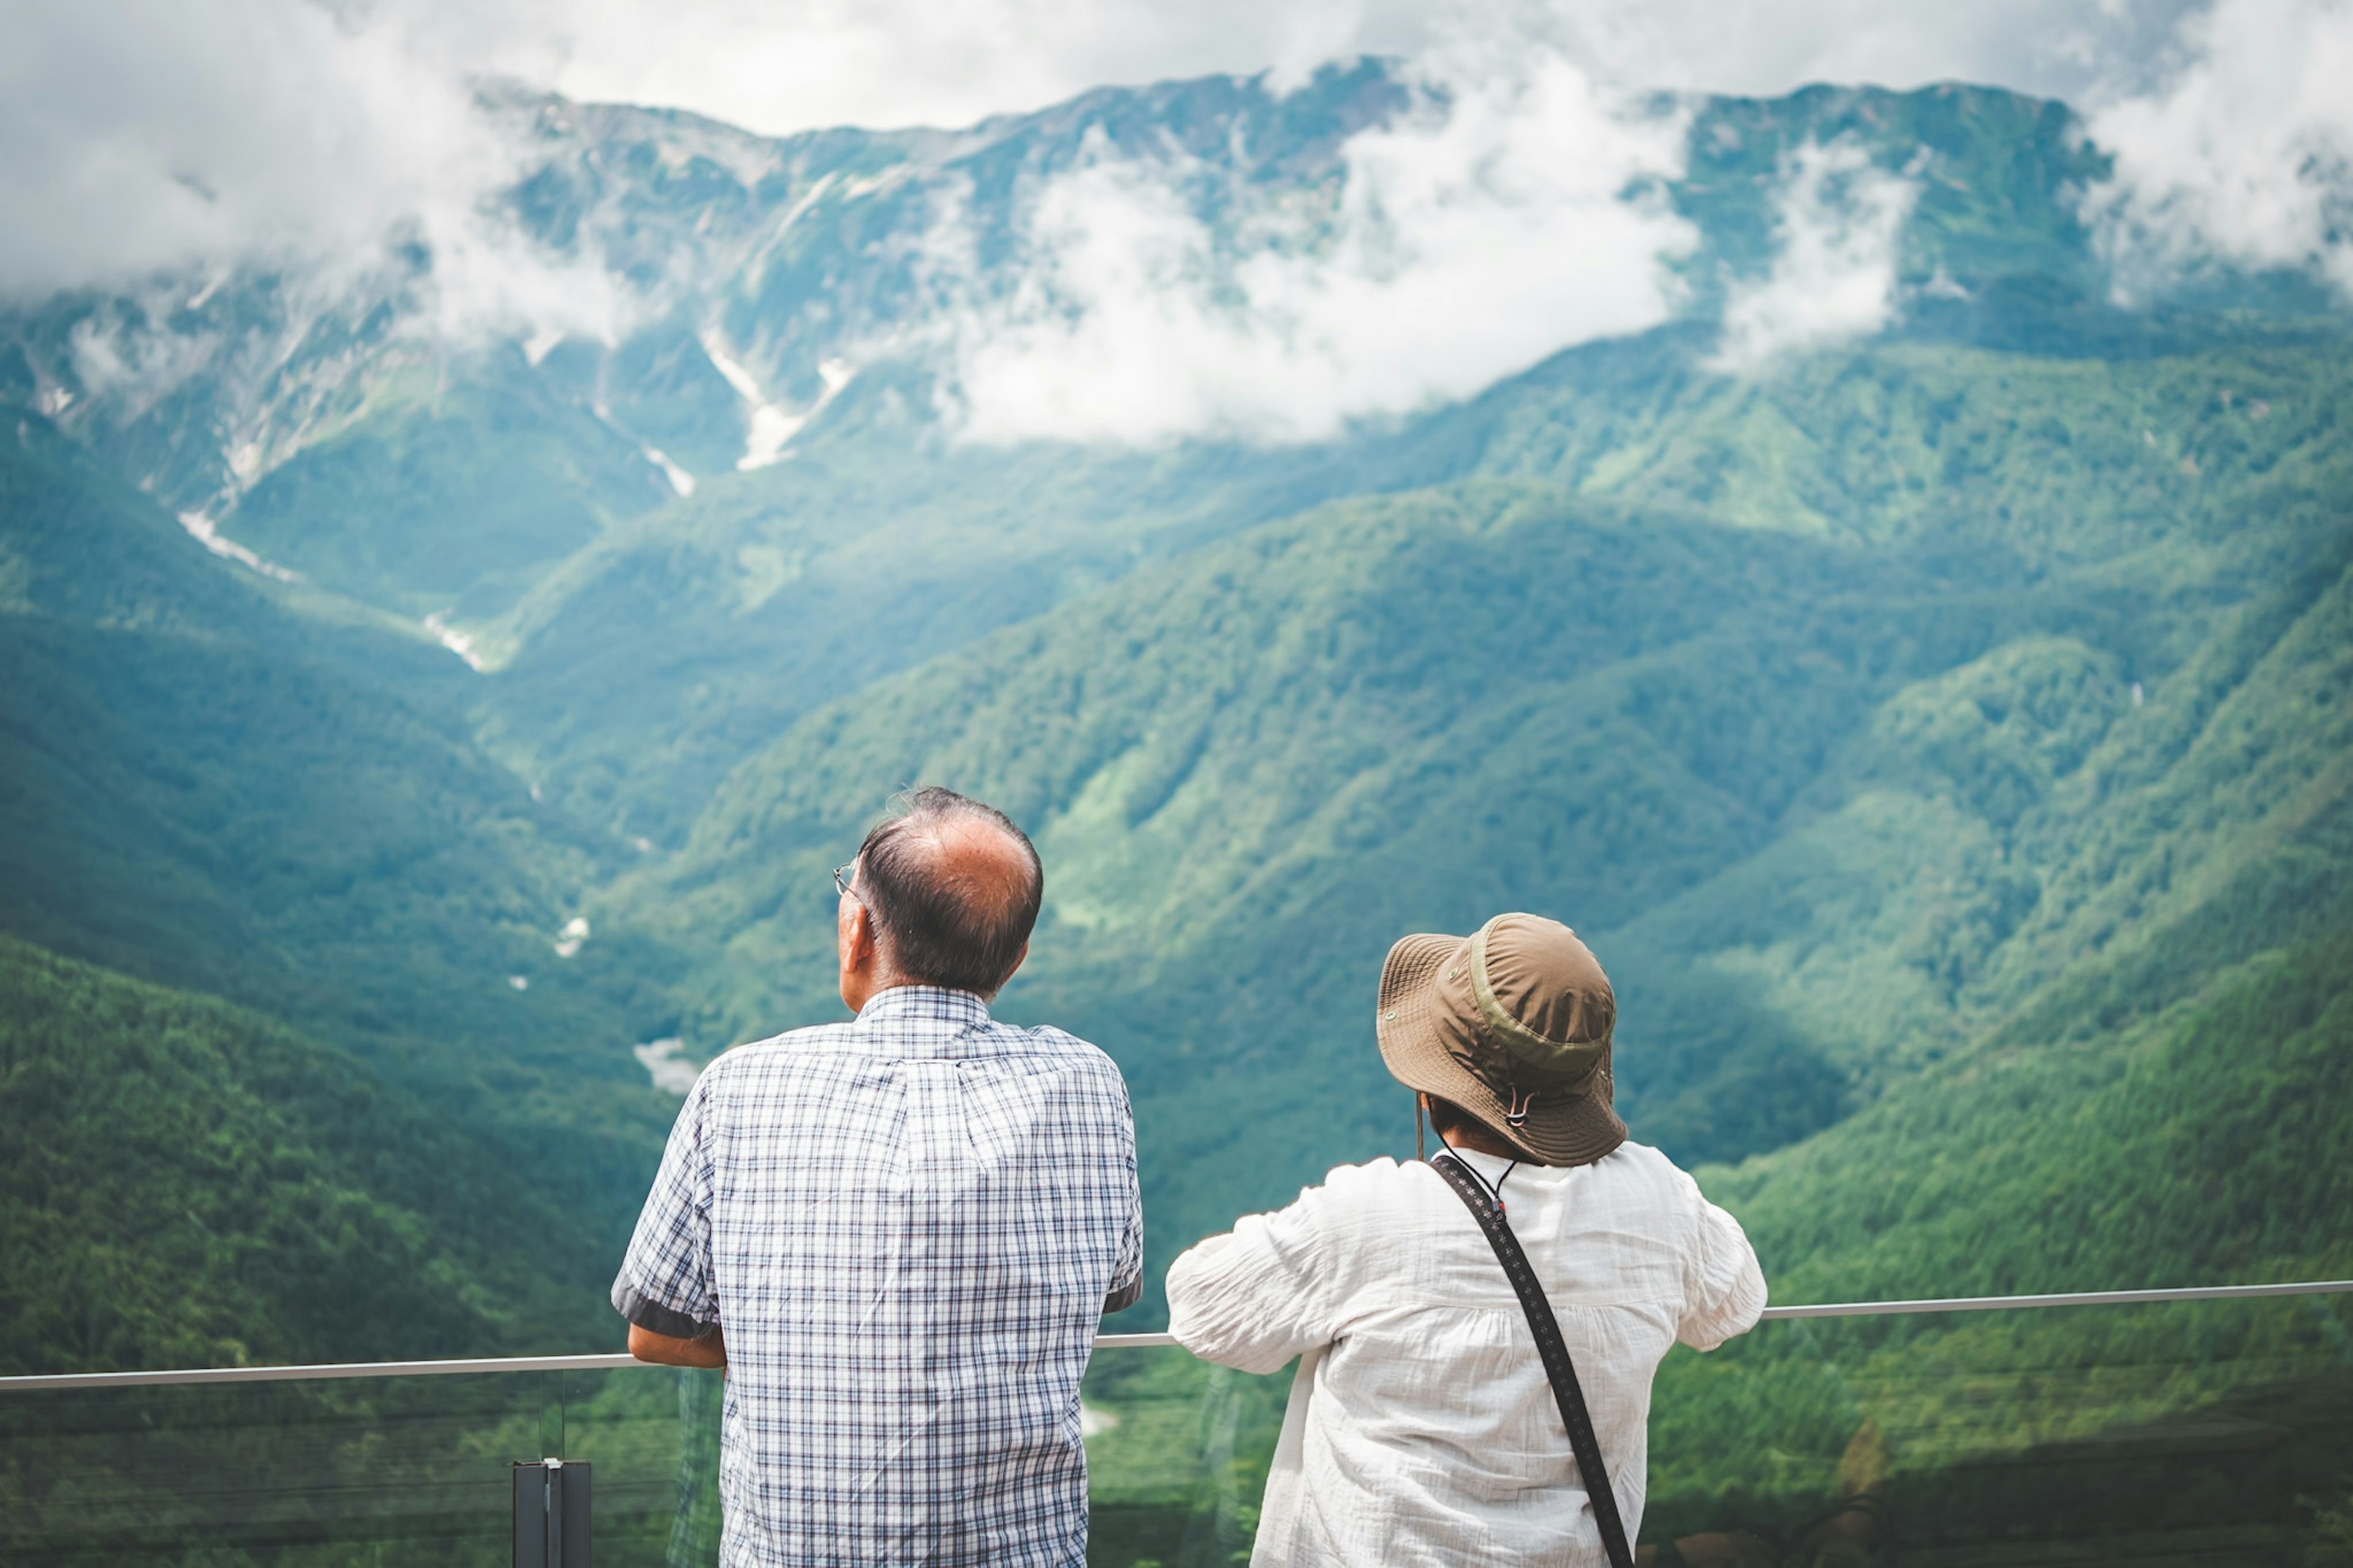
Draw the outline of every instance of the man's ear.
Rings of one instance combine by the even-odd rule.
[[[844,969],[855,969],[869,961],[877,947],[871,912],[863,904],[852,900],[846,912],[841,931],[841,959]]]

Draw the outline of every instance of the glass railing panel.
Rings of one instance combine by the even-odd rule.
[[[512,1465],[553,1456],[592,1462],[595,1559],[607,1568],[716,1563],[719,1378],[716,1373],[632,1367],[55,1391],[0,1394],[0,1563],[364,1564],[373,1565],[508,1564],[512,1557]]]
[[[1679,1351],[1662,1370],[1651,1432],[1650,1496],[1641,1536],[1661,1562],[1902,1562],[1958,1565],[2059,1562],[2302,1563],[2329,1531],[2353,1524],[2353,1349],[2345,1296],[1775,1322],[1707,1357]]]
[[[2278,1563],[2284,1567],[2353,1562],[2353,1297],[2315,1296],[2279,1300],[1772,1321],[1710,1356],[1678,1349],[1661,1370],[1651,1421],[1647,1505],[1639,1538],[1647,1563],[1767,1568],[1774,1564]],[[1087,1384],[1095,1517],[1093,1563],[1111,1568],[1245,1562],[1290,1377],[1237,1378],[1167,1351],[1098,1354]]]
[[[1097,1350],[1083,1384],[1082,1415],[1087,1434],[1091,1513],[1089,1561],[1092,1568],[1198,1568],[1247,1562],[1257,1522],[1259,1506],[1290,1387],[1291,1375],[1251,1376],[1209,1366],[1178,1349]]]
[[[245,1565],[506,1565],[512,1553],[512,1464],[554,1455],[592,1467],[596,1560],[601,1568],[706,1568],[718,1561],[717,1462],[723,1380],[716,1373],[636,1368],[110,1388],[0,1394],[0,1563]],[[1088,1436],[1095,1563],[1169,1567],[1246,1560],[1289,1379],[1248,1377],[1206,1365],[1174,1349],[1099,1351],[1089,1373],[1083,1415]]]
[[[2353,1296],[1772,1321],[1712,1356],[1676,1351],[1662,1369],[1653,1412],[1642,1551],[1651,1564],[2172,1563],[2353,1563]],[[0,1563],[504,1565],[512,1557],[512,1464],[556,1454],[594,1468],[596,1561],[604,1568],[704,1568],[717,1561],[720,1376],[656,1367],[0,1393]],[[1169,1349],[1101,1348],[1083,1385],[1095,1563],[1103,1568],[1197,1568],[1246,1562],[1291,1377],[1243,1377]]]
[[[600,1568],[711,1568],[718,1563],[720,1514],[717,1479],[723,1378],[718,1372],[638,1367],[610,1371],[573,1372],[564,1374],[565,1458],[592,1465],[596,1561]]]
[[[1259,1379],[1208,1366],[1177,1349],[1099,1349],[1087,1373],[1082,1412],[1090,1467],[1091,1563],[1116,1568],[1198,1568],[1247,1560],[1265,1478],[1289,1385],[1289,1375]],[[705,1568],[717,1562],[719,1511],[716,1479],[723,1382],[714,1373],[649,1372],[574,1373],[565,1378],[565,1457],[595,1465],[597,1563]]]
[[[0,1394],[0,1563],[280,1564],[436,1563],[504,1567],[512,1556],[512,1459],[541,1457],[548,1376],[531,1373],[60,1391]]]

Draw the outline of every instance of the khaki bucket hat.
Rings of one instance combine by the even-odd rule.
[[[1388,952],[1380,984],[1377,1033],[1385,1065],[1402,1084],[1452,1102],[1548,1165],[1579,1165],[1600,1160],[1627,1139],[1628,1130],[1612,1110],[1611,1044],[1615,996],[1599,963],[1567,926],[1525,912],[1496,915],[1469,937],[1422,933],[1403,938]]]

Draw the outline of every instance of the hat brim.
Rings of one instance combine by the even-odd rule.
[[[1599,1160],[1627,1140],[1629,1131],[1611,1107],[1612,1072],[1608,1056],[1576,1094],[1539,1095],[1519,1125],[1513,1126],[1502,1097],[1448,1050],[1440,1025],[1436,976],[1450,960],[1466,952],[1470,938],[1421,932],[1403,938],[1393,946],[1383,966],[1377,1018],[1377,1037],[1385,1066],[1401,1084],[1456,1104],[1498,1135],[1550,1165],[1581,1165]]]

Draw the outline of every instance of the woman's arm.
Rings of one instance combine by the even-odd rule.
[[[1182,1345],[1202,1359],[1251,1373],[1271,1373],[1303,1352],[1330,1342],[1335,1330],[1330,1305],[1335,1297],[1333,1270],[1325,1253],[1322,1211],[1327,1189],[1316,1187],[1283,1211],[1241,1218],[1229,1234],[1206,1238],[1172,1263],[1166,1278],[1170,1331]]]

